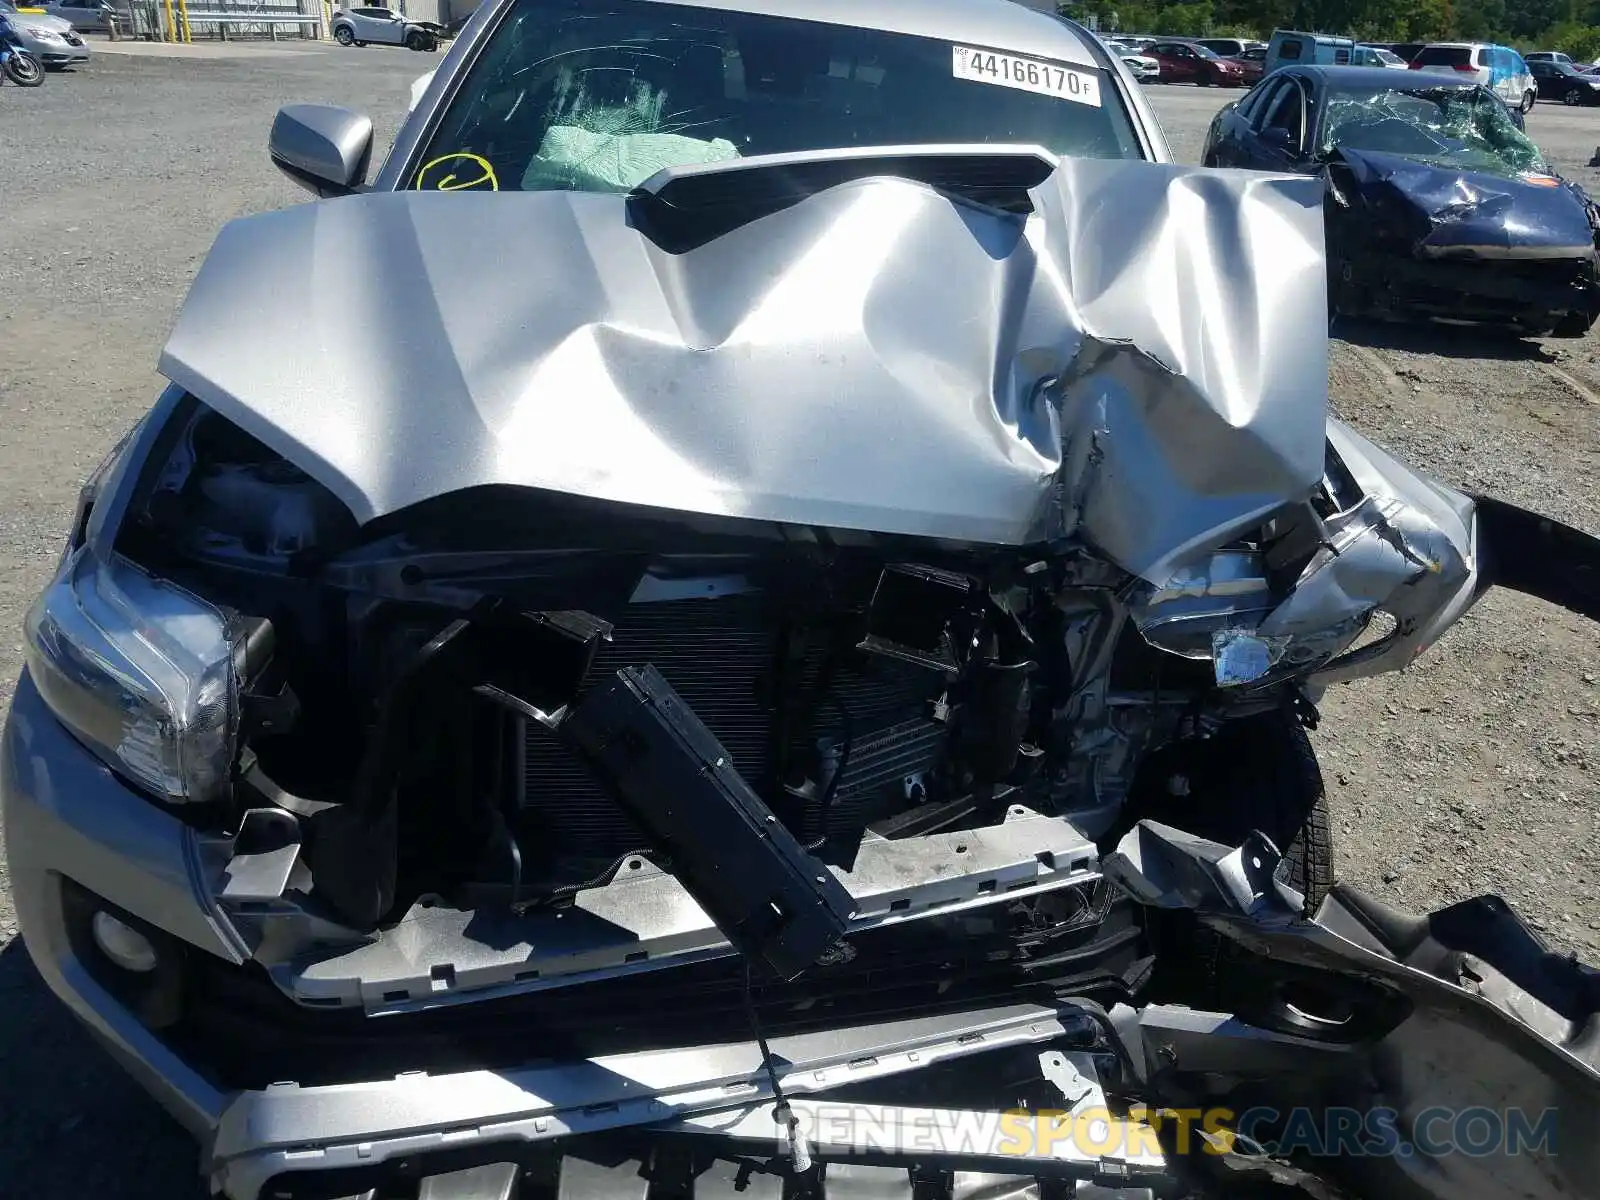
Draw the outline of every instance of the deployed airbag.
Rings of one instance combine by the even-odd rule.
[[[560,124],[549,129],[537,155],[529,162],[520,186],[525,191],[567,187],[585,191],[627,192],[667,167],[725,161],[739,157],[737,148],[725,139],[704,140],[671,133],[608,133]]]

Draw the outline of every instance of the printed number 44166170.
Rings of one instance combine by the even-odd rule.
[[[1035,92],[1094,106],[1099,106],[1098,80],[1093,72],[1081,71],[1063,65],[973,48],[955,47],[953,63],[956,77]]]

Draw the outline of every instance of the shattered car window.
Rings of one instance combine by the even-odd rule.
[[[1144,157],[1132,123],[1108,72],[1071,65],[1078,81],[1096,75],[1096,99],[1040,93],[994,79],[962,77],[952,70],[952,44],[948,41],[778,17],[630,0],[521,0],[498,28],[443,117],[410,182],[417,189],[570,190],[626,192],[667,166],[711,163],[764,154],[876,145],[954,143],[1027,143],[1064,155],[1115,159]]]
[[[1510,175],[1548,170],[1537,146],[1514,125],[1506,107],[1483,88],[1420,88],[1361,93],[1329,92],[1318,148],[1323,157],[1341,148],[1390,153],[1461,169]]]

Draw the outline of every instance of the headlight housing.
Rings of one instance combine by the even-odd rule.
[[[158,796],[174,802],[202,802],[218,799],[228,783],[237,748],[240,717],[240,677],[247,669],[253,623],[231,617],[199,596],[153,576],[113,552],[101,560],[89,545],[81,545],[69,555],[61,572],[30,609],[25,624],[26,656],[31,678],[56,716],[111,768]]]
[[[47,42],[55,42],[64,40],[60,34],[52,30],[36,28],[27,31],[36,39]]]

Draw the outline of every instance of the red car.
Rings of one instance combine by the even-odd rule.
[[[1192,83],[1202,86],[1244,87],[1247,82],[1242,64],[1234,60],[1221,58],[1205,47],[1193,42],[1168,40],[1153,43],[1143,53],[1156,59],[1160,65],[1159,81],[1163,83]]]

